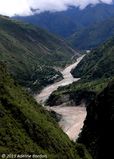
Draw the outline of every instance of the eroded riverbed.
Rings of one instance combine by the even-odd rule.
[[[50,95],[53,91],[57,90],[58,87],[68,85],[74,82],[74,81],[78,81],[80,79],[78,78],[73,78],[72,74],[70,73],[72,69],[76,67],[82,59],[83,59],[84,55],[80,57],[79,57],[75,63],[70,65],[71,66],[66,67],[63,71],[61,71],[62,74],[64,79],[60,81],[46,87],[41,91],[41,93],[35,96],[36,101],[42,104],[44,104],[47,99],[48,99]]]
[[[71,140],[75,141],[77,139],[81,129],[83,127],[83,123],[85,119],[86,115],[86,109],[84,105],[84,104],[79,106],[73,107],[66,106],[60,105],[62,106],[47,107],[48,110],[52,110],[61,115],[62,117],[59,123],[60,126],[63,130],[69,137]],[[35,98],[37,101],[38,102],[42,104],[45,104],[45,102],[49,97],[52,92],[56,90],[57,90],[58,87],[68,85],[74,82],[79,80],[79,78],[73,78],[72,74],[70,73],[72,69],[76,67],[82,59],[83,59],[84,55],[77,59],[77,61],[75,63],[67,67],[62,71],[61,72],[63,76],[64,79],[60,81],[49,86],[48,86],[42,90],[40,94],[36,95]]]

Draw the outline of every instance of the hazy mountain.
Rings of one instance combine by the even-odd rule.
[[[95,24],[90,25],[92,26],[86,27],[83,29],[79,29],[81,30],[77,32],[72,35],[67,39],[72,46],[77,48],[80,49],[84,49],[82,50],[95,48],[101,44],[106,41],[113,36],[114,36],[114,17],[112,17],[107,20],[105,20]]]
[[[17,16],[16,19],[20,19],[24,21],[29,22],[36,25],[40,26],[48,30],[53,33],[55,33],[62,36],[67,37],[74,33],[75,32],[81,29],[96,23],[99,22],[103,21],[113,16],[114,16],[114,5],[101,4],[97,4],[99,5],[93,6],[89,5],[89,6],[82,10],[81,10],[78,8],[73,7],[69,7],[69,9],[65,11],[59,12],[52,12],[54,13],[48,12],[44,12],[39,14],[31,15],[33,16],[21,17]]]
[[[42,87],[53,82],[55,78],[53,78],[55,75],[60,78],[61,74],[60,73],[56,71],[53,67],[57,66],[61,67],[63,66],[71,60],[71,58],[76,52],[65,43],[64,41],[57,37],[40,28],[20,22],[16,20],[12,20],[7,17],[0,16],[0,61],[1,61],[5,62],[10,71],[15,78],[22,85],[37,91]]]

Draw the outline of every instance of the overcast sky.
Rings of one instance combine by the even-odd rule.
[[[39,12],[48,11],[60,11],[65,10],[69,7],[67,6],[75,6],[81,8],[79,9],[83,9],[89,4],[94,4],[94,5],[98,3],[105,2],[103,3],[111,4],[113,0],[0,0],[0,14],[11,16],[12,16],[16,14],[21,15],[28,15],[32,14],[31,8],[36,9],[40,10],[39,11]]]

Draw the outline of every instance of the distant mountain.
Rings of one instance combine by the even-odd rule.
[[[51,34],[44,30],[34,26],[20,22],[16,20],[11,20],[10,18],[6,17],[0,16],[0,61],[1,61],[5,62],[9,70],[12,74],[15,79],[22,85],[34,91],[38,91],[39,90],[44,86],[51,83],[57,79],[54,77],[61,77],[61,74],[52,67],[58,66],[61,67],[63,66],[71,60],[71,58],[76,52],[61,39]]]
[[[90,5],[83,10],[81,10],[78,8],[73,7],[69,7],[69,9],[65,11],[60,12],[56,12],[50,13],[52,12],[46,12],[25,17],[16,16],[15,18],[17,19],[21,19],[22,20],[42,27],[48,30],[53,33],[57,34],[64,37],[67,37],[76,32],[82,28],[84,28],[96,23],[99,22],[103,21],[113,16],[114,16],[114,5],[101,4],[97,4],[99,5],[93,6]]]
[[[80,29],[80,31],[78,31],[72,35],[67,39],[72,46],[76,48],[84,50],[86,49],[86,50],[90,49],[95,48],[101,44],[106,41],[113,36],[114,36],[114,16],[106,20],[102,21],[98,23],[92,24],[91,26],[87,27],[83,28],[85,29]]]

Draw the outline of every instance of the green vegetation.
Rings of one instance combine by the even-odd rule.
[[[112,158],[113,155],[114,157],[113,146],[113,138],[114,130],[113,132],[114,118],[114,53],[113,55],[114,49],[114,38],[113,38],[107,42],[97,49],[93,51],[89,54],[85,56],[85,57],[81,62],[76,69],[73,70],[73,75],[76,77],[81,77],[81,80],[68,86],[62,87],[60,88],[51,95],[49,101],[48,99],[48,104],[52,106],[56,104],[57,105],[70,101],[70,106],[73,102],[73,105],[76,105],[83,101],[85,102],[86,100],[87,112],[87,116],[82,131],[78,140],[78,142],[84,144],[89,151],[92,155],[93,159],[105,159]],[[66,99],[67,97],[68,101]]]
[[[114,76],[114,45],[114,38],[112,38],[112,39],[105,43],[103,45],[96,49],[91,52],[84,57],[84,58],[80,63],[77,68],[72,71],[73,76],[76,77],[80,77],[82,80],[87,81],[91,81],[95,80],[111,78],[113,76]]]
[[[49,159],[58,159],[62,158],[67,159],[91,159],[90,155],[86,154],[86,156],[80,157],[80,150],[78,155],[78,144],[76,147],[75,143],[71,142],[67,136],[59,127],[53,118],[51,118],[49,114],[41,105],[37,104],[35,100],[23,90],[20,87],[10,76],[7,72],[4,64],[0,64],[0,154],[4,154],[2,153],[9,154],[13,153],[16,154],[43,154],[47,155]],[[85,154],[86,150],[84,149],[83,148],[84,154]]]
[[[13,76],[19,83],[20,84],[32,90],[33,91],[39,90],[46,85],[51,83],[55,80],[59,78],[62,78],[62,76],[59,72],[54,69],[54,66],[59,67],[63,67],[67,62],[68,64],[71,58],[76,52],[72,49],[62,40],[49,33],[42,29],[35,27],[31,25],[14,20],[9,19],[11,18],[0,16],[0,61],[2,61],[6,63],[7,67]],[[52,78],[55,76],[57,78]]]
[[[81,80],[78,82],[74,82],[73,84],[66,86],[57,88],[59,89],[55,91],[50,95],[50,96],[47,102],[47,104],[51,106],[58,105],[65,103],[67,104],[65,105],[75,105],[73,106],[77,105],[82,104],[80,103],[84,100],[85,101],[87,105],[95,98],[96,94],[100,93],[107,85],[108,83],[111,79],[110,78],[108,79],[102,79],[89,82],[86,82]]]
[[[77,69],[72,70],[71,72],[75,78],[82,78],[79,81],[72,84],[68,86],[62,87],[60,88],[52,94],[47,102],[47,104],[52,106],[56,104],[57,105],[64,103],[66,103],[74,105],[81,104],[79,103],[83,100],[82,99],[86,100],[87,104],[91,102],[95,96],[95,94],[97,94],[101,92],[113,78],[114,76],[114,38],[113,38],[106,43],[103,44],[103,45],[87,54],[84,58],[78,65],[76,68]]]
[[[101,45],[102,43],[107,41],[107,40],[113,36],[114,36],[114,17],[112,17],[106,20],[98,22],[100,23],[95,23],[89,26],[90,27],[85,27],[76,32],[67,39],[70,44],[74,47],[82,50],[92,49],[97,47]]]

